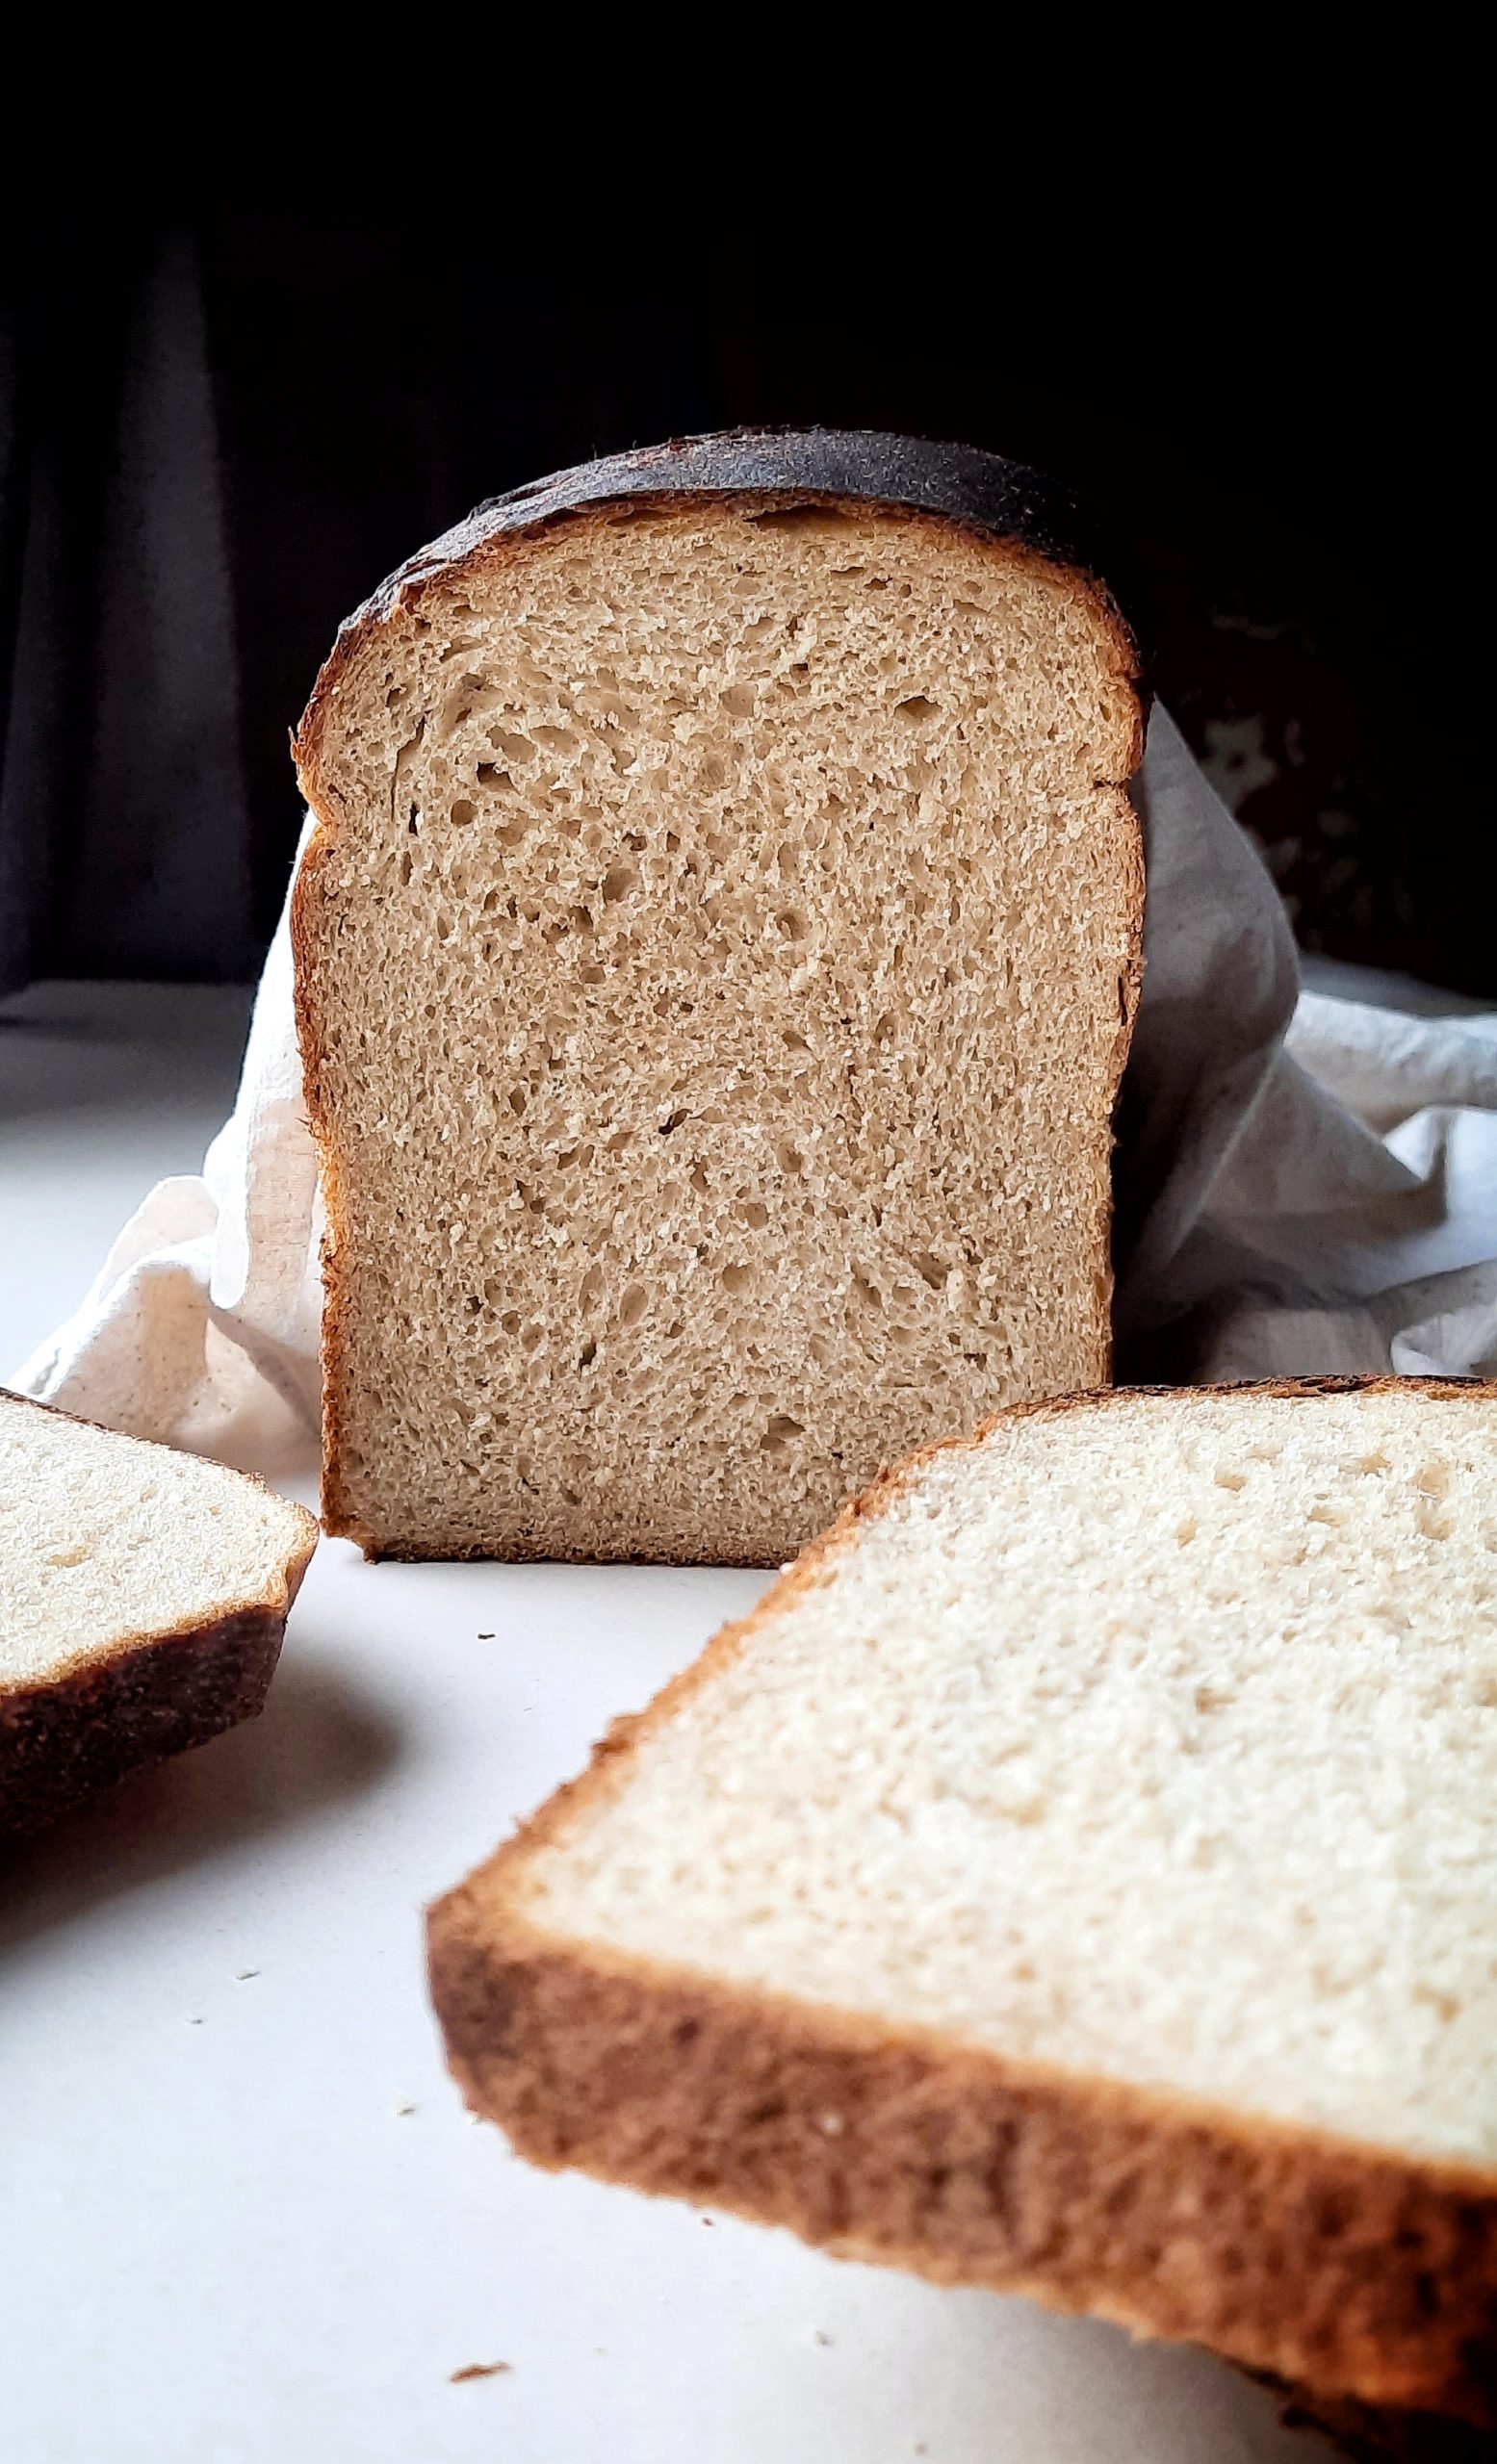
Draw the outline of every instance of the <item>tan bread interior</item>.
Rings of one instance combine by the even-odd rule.
[[[919,516],[725,502],[592,516],[493,548],[372,628],[339,682],[310,779],[325,835],[302,893],[300,967],[338,1245],[329,1283],[327,1503],[333,1525],[396,1553],[770,1561],[792,1553],[882,1462],[1012,1399],[1101,1381],[1108,1366],[1108,1131],[1142,893],[1135,822],[1120,784],[1136,757],[1138,715],[1120,632],[1076,578]]]
[[[532,1928],[544,1938],[873,2017],[893,2033],[930,2028],[1020,2064],[1133,2085],[1431,2158],[1497,2165],[1497,1402],[1407,1390],[1295,1399],[1138,1396],[1001,1423],[979,1449],[943,1450],[792,1598],[563,1810],[540,1844],[471,1885],[500,1936]]]

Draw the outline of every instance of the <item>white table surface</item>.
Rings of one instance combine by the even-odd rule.
[[[446,2075],[424,1989],[420,1911],[568,1773],[614,1714],[640,1704],[761,1586],[761,1576],[705,1571],[367,1567],[347,1543],[324,1542],[308,1576],[263,1719],[116,1791],[69,1827],[0,1865],[0,2455],[6,2464],[1316,2464],[1320,2442],[1279,2429],[1269,2399],[1213,2361],[977,2292],[949,2292],[815,2254],[786,2235],[521,2166],[495,2130],[469,2122]],[[159,1173],[194,1168],[230,1096],[246,1003],[235,992],[44,986],[0,1008],[0,1370],[13,1366],[77,1297],[131,1207]],[[454,2371],[503,2360],[504,2373],[453,2384]]]

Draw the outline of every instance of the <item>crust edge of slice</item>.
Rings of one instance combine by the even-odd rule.
[[[288,1616],[318,1543],[318,1524],[305,1508],[272,1491],[256,1475],[229,1472],[224,1476],[243,1480],[283,1504],[296,1537],[274,1580],[255,1598],[223,1602],[203,1618],[158,1632],[134,1632],[106,1647],[82,1646],[66,1664],[48,1678],[0,1685],[0,1847],[38,1834],[114,1783],[204,1742],[262,1710],[277,1664]],[[4,1399],[90,1429],[99,1424],[5,1389]]]
[[[623,1784],[633,1747],[803,1590],[927,1461],[945,1450],[974,1448],[998,1423],[1168,1394],[1186,1408],[1193,1394],[1283,1396],[1394,1390],[1497,1399],[1497,1382],[1340,1376],[1188,1390],[1123,1388],[1021,1404],[884,1473],[783,1576],[747,1618],[726,1627],[644,1712],[614,1723],[581,1776],[558,1790],[498,1854],[428,1911],[429,1983],[452,2074],[474,2112],[502,2125],[519,2154],[548,2169],[569,2169],[788,2227],[810,2244],[943,2282],[973,2284],[1103,2317],[1139,2334],[1193,2341],[1322,2395],[1497,2426],[1497,2171],[1399,2156],[1375,2145],[1128,2086],[1015,2064],[931,2028],[889,2030],[872,2019],[537,1931],[521,1906],[526,1864],[578,1811]]]

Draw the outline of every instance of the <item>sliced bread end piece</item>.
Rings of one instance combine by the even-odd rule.
[[[275,1668],[288,1613],[317,1542],[314,1517],[248,1475],[90,1424],[0,1389],[0,1841],[42,1830],[98,1788],[200,1742],[261,1710]]]
[[[586,1772],[430,1914],[432,1990],[459,2085],[527,2157],[778,2222],[831,2249],[1102,2315],[1142,2333],[1189,2340],[1327,2395],[1497,2425],[1497,1977],[1492,1968],[1497,1864],[1497,1388],[1458,1382],[1330,1380],[1265,1388],[1096,1396],[1021,1409],[886,1476],[641,1718],[617,1725]]]

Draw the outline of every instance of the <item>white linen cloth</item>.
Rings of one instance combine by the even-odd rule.
[[[1497,1014],[1424,1015],[1302,988],[1296,954],[1272,882],[1162,709],[1154,709],[1136,794],[1148,861],[1144,991],[1119,1116],[1116,1225],[1118,1375],[1191,1381],[1354,1371],[1497,1375]],[[316,1453],[321,1212],[293,1024],[290,942],[284,915],[262,976],[235,1109],[197,1174],[162,1181],[123,1229],[75,1314],[10,1380],[21,1390],[105,1424],[250,1468],[289,1469]],[[1411,988],[1409,1007],[1438,1004]]]

